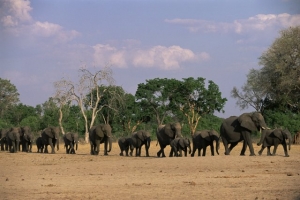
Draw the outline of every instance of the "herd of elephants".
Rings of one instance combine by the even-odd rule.
[[[225,155],[230,155],[231,150],[241,141],[243,141],[243,146],[240,155],[244,155],[248,146],[250,151],[250,156],[255,156],[255,154],[251,138],[251,132],[258,131],[262,131],[260,140],[256,145],[261,145],[261,149],[258,153],[260,156],[267,146],[267,155],[276,155],[276,150],[279,144],[283,145],[285,156],[289,156],[287,146],[291,147],[292,137],[290,132],[285,129],[274,129],[272,130],[268,128],[262,115],[258,112],[252,113],[244,113],[239,116],[234,116],[224,119],[220,127],[220,136],[216,130],[206,130],[196,131],[192,136],[193,149],[191,149],[191,143],[189,138],[182,136],[180,123],[176,122],[158,126],[156,134],[157,138],[157,142],[160,146],[160,150],[157,153],[157,157],[166,157],[164,150],[167,145],[171,146],[169,157],[176,156],[185,156],[189,153],[193,157],[197,149],[199,157],[202,149],[202,156],[206,156],[206,149],[209,145],[211,150],[211,155],[214,155],[214,140],[216,143],[215,151],[219,154],[220,139],[224,143]],[[0,134],[1,150],[14,153],[21,150],[25,152],[31,152],[33,139],[29,126],[23,127],[14,127],[10,129],[1,129]],[[140,130],[127,137],[119,138],[118,143],[121,151],[120,156],[132,154],[135,149],[135,156],[141,156],[141,147],[145,145],[146,156],[149,156],[149,151],[151,140],[151,135],[148,131]],[[100,144],[104,143],[104,155],[108,155],[112,148],[112,130],[110,124],[100,124],[92,127],[89,131],[89,139],[91,148],[90,155],[98,155],[100,150]],[[51,153],[55,153],[55,146],[59,151],[59,135],[60,131],[59,127],[48,127],[42,131],[40,136],[35,140],[37,147],[39,153],[48,153],[48,146],[51,146]],[[75,154],[78,147],[79,138],[77,133],[68,132],[62,136],[67,154]],[[270,152],[270,146],[274,146],[273,153]]]

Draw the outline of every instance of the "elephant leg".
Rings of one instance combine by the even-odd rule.
[[[273,154],[271,155],[275,156],[276,154],[277,149],[278,145],[279,144],[275,144],[273,150]]]
[[[267,156],[271,156],[272,155],[270,151],[270,148],[272,147],[268,146],[267,149]]]
[[[234,143],[230,143],[230,145],[228,149],[228,154],[224,154],[226,155],[230,155],[231,150],[239,143],[237,142],[232,142]]]
[[[259,152],[257,153],[260,155],[261,155],[265,147],[266,146],[262,146]]]
[[[223,154],[228,155],[230,155],[230,151],[232,151],[228,148],[228,144],[229,144],[227,140],[224,138],[222,138],[222,141],[225,149],[225,153]],[[232,143],[231,144],[232,146]]]
[[[184,156],[187,157],[187,146],[184,151]]]
[[[48,153],[48,145],[45,145],[44,152],[44,153]]]
[[[146,143],[145,145],[146,157],[149,157],[149,147]]]
[[[205,156],[206,154],[206,145],[203,149],[202,156]]]
[[[191,157],[195,157],[194,156],[196,149],[194,145],[193,144],[193,149],[191,153]]]
[[[170,152],[169,157],[173,157],[173,153],[175,157],[176,155],[177,157],[177,148],[175,147],[171,147],[171,148]]]
[[[214,156],[214,146],[212,141],[210,145],[211,151],[211,155]]]
[[[91,147],[90,154],[93,155],[94,155],[94,146],[93,148],[94,144],[93,146],[92,142],[90,142],[90,149]]]
[[[287,144],[285,143],[282,144],[284,150],[285,156],[285,157],[289,157],[287,149]]]
[[[250,134],[251,133],[247,131],[243,131],[242,134],[245,142],[246,139],[246,143],[249,147],[250,152],[250,156],[255,156],[254,150]]]
[[[159,156],[162,155],[162,157],[166,157],[164,151],[164,147],[165,149],[166,145],[161,145],[160,143],[160,149],[157,153],[157,157],[161,157]]]
[[[243,144],[243,146],[240,154],[241,156],[245,156],[245,152],[247,148],[247,143],[244,139]]]
[[[96,148],[95,155],[99,155],[100,151],[100,140],[96,140]],[[105,155],[105,154],[104,153],[104,155]]]
[[[198,157],[200,157],[201,153],[201,148],[198,148]]]

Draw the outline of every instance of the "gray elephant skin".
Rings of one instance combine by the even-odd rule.
[[[32,152],[32,144],[33,136],[31,132],[31,128],[28,126],[23,126],[25,127],[21,127],[20,142],[21,147],[22,145],[22,152]]]
[[[219,152],[218,152],[220,145],[219,134],[214,130],[200,130],[202,131],[197,131],[193,134],[192,138],[193,144],[193,150],[191,156],[193,157],[197,149],[198,151],[198,156],[200,156],[201,152],[203,149],[202,156],[204,156],[206,155],[206,149],[209,145],[211,150],[211,155],[214,156],[214,140],[216,143],[216,151],[219,156]]]
[[[188,151],[190,155],[191,153],[191,144],[189,139],[187,138],[179,137],[181,138],[176,138],[173,140],[172,140],[170,144],[171,148],[169,157],[173,157],[173,154],[176,157],[182,157],[182,150],[184,153],[185,157],[187,157],[187,153]]]
[[[276,151],[279,144],[282,144],[284,150],[285,156],[285,157],[289,157],[288,153],[286,140],[288,139],[289,143],[288,141],[289,151],[291,148],[292,136],[290,132],[286,129],[282,129],[278,128],[279,129],[269,130],[271,129],[265,130],[263,130],[261,140],[262,145],[261,150],[257,153],[260,155],[262,154],[263,150],[267,147],[268,150],[267,155],[269,156],[273,155],[274,156],[276,155]],[[274,145],[273,154],[270,153],[270,147]]]
[[[10,129],[7,134],[6,137],[8,145],[8,149],[11,153],[15,153],[19,151],[20,137],[20,133],[21,131],[19,127],[14,127]]]
[[[43,153],[44,147],[45,146],[43,140],[43,139],[41,136],[36,139],[37,152],[39,153]]]
[[[131,150],[130,155],[132,156],[133,149],[135,149],[135,156],[141,156],[141,149],[143,145],[145,146],[146,156],[147,157],[149,157],[149,150],[151,142],[151,134],[147,131],[143,130],[139,130],[139,131],[132,133],[130,148]]]
[[[121,151],[119,155],[122,156],[124,156],[123,152],[125,151],[127,157],[128,156],[130,155],[128,154],[131,143],[131,139],[132,141],[131,137],[122,137],[118,139],[118,143],[120,150]],[[132,151],[131,154],[132,156]]]
[[[158,128],[156,133],[157,137],[157,142],[160,146],[160,150],[157,153],[157,157],[163,156],[161,157],[166,157],[164,151],[165,147],[168,145],[170,145],[171,141],[178,137],[182,137],[181,132],[181,126],[179,122],[174,122],[176,123],[169,123],[165,125],[160,125]]]
[[[93,155],[98,155],[100,151],[100,144],[103,143],[104,143],[104,155],[108,155],[108,152],[110,152],[112,147],[112,129],[110,125],[108,124],[98,124],[100,125],[93,126],[89,131],[89,137],[91,149],[90,154]]]
[[[8,131],[9,133],[9,129],[1,129],[0,132],[0,139],[1,151],[8,151],[7,136],[6,138]]]
[[[255,156],[254,150],[251,138],[251,133],[254,131],[259,131],[263,129],[267,129],[267,127],[264,119],[261,113],[259,112],[256,112],[252,113],[245,113],[239,116],[240,117],[234,116],[232,116],[224,120],[220,128],[220,135],[222,139],[225,149],[225,155],[230,155],[231,150],[239,143],[237,142],[243,141],[243,147],[241,151],[240,155],[245,155],[245,153],[247,146],[249,147],[250,151],[250,156]],[[230,147],[227,146],[230,144]]]
[[[66,149],[66,154],[76,154],[75,149],[76,149],[77,152],[78,146],[79,137],[77,133],[69,132],[67,133],[63,136],[64,144],[65,144],[64,146]],[[75,145],[75,148],[74,147]]]
[[[48,145],[50,145],[51,149],[51,153],[54,154],[55,154],[55,144],[57,147],[57,152],[59,149],[59,135],[60,131],[59,127],[48,127],[42,131],[41,136],[42,137],[45,148],[44,149],[44,153],[48,153]]]

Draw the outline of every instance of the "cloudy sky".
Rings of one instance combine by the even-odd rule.
[[[240,88],[246,82],[246,75],[251,68],[259,69],[258,58],[272,43],[279,35],[279,31],[288,27],[300,25],[300,0],[254,0],[250,1],[232,0],[193,0],[189,1],[169,0],[102,0],[33,0],[29,1],[19,0],[0,0],[0,78],[9,79],[18,88],[21,102],[27,105],[35,106],[43,103],[54,94],[53,82],[65,77],[76,81],[79,67],[85,64],[91,71],[110,65],[117,85],[122,86],[125,91],[134,94],[139,83],[145,83],[146,79],[163,78],[173,78],[180,79],[190,77],[202,77],[215,82],[219,87],[223,96],[228,99],[225,108],[225,113],[216,113],[217,116],[226,117],[233,115],[239,115],[246,110],[242,111],[235,105],[236,100],[230,97],[230,92],[234,86]],[[245,111],[253,111],[252,108]]]

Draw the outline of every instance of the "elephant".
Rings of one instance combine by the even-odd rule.
[[[179,122],[174,122],[176,123],[169,123],[165,125],[160,125],[157,130],[156,134],[157,138],[157,142],[156,146],[158,144],[160,145],[160,149],[157,153],[157,157],[160,157],[161,154],[163,158],[164,156],[165,158],[164,148],[168,145],[170,145],[170,142],[174,139],[178,137],[182,137],[181,132],[181,126]]]
[[[78,148],[78,145],[79,137],[77,133],[67,132],[69,133],[67,133],[63,136],[64,144],[65,142],[66,153],[69,154],[76,154],[74,147],[75,144],[76,148],[76,152]]]
[[[45,144],[44,153],[48,153],[48,145],[50,145],[51,149],[51,153],[54,154],[55,154],[55,145],[57,145],[57,152],[59,149],[59,135],[60,131],[59,127],[50,127],[46,128],[42,131],[41,136],[43,140],[44,146]]]
[[[118,144],[120,148],[120,152],[121,151],[119,155],[122,156],[124,156],[123,151],[125,151],[127,157],[128,156],[129,156],[128,152],[131,144],[132,143],[131,140],[132,140],[131,137],[122,137],[118,139]],[[132,155],[132,152],[131,153]]]
[[[202,156],[205,156],[206,154],[206,150],[207,146],[210,146],[211,151],[211,155],[214,156],[214,141],[216,141],[216,151],[219,156],[219,154],[218,149],[219,151],[220,145],[219,134],[214,130],[200,130],[202,131],[197,131],[193,134],[192,138],[193,144],[193,150],[191,154],[191,157],[194,157],[195,151],[198,150],[198,156],[200,156],[201,152],[202,148],[203,149]]]
[[[267,127],[264,118],[260,112],[256,112],[252,113],[244,113],[238,117],[236,116],[232,116],[224,120],[221,125],[220,130],[220,136],[222,139],[225,149],[225,155],[230,155],[231,150],[239,143],[237,142],[243,141],[243,147],[240,154],[240,155],[244,157],[247,146],[249,146],[250,152],[250,156],[255,156],[254,150],[251,138],[251,133],[254,131],[261,131],[261,129],[267,129]],[[230,147],[228,148],[229,143]]]
[[[20,134],[21,130],[19,127],[14,127],[10,129],[7,134],[6,137],[8,145],[8,150],[12,153],[17,153],[15,152],[19,151],[20,138]]]
[[[33,136],[31,132],[31,130],[29,126],[23,126],[25,127],[21,127],[20,141],[20,145],[22,145],[22,152],[32,152],[32,144]]]
[[[300,144],[300,132],[298,132],[294,135],[293,140],[293,144]]]
[[[132,156],[133,149],[135,148],[136,152],[136,156],[141,156],[141,148],[144,144],[145,145],[146,157],[149,157],[149,151],[151,140],[151,134],[148,132],[144,130],[139,130],[139,131],[132,133],[131,139],[130,142],[131,142],[130,147],[131,150],[130,155]]]
[[[43,139],[41,136],[36,139],[37,151],[39,153],[43,153],[44,147],[45,146],[43,140]]]
[[[8,151],[8,147],[7,140],[6,136],[9,130],[10,129],[1,129],[0,132],[0,139],[1,151]]]
[[[100,143],[104,143],[104,155],[108,155],[108,152],[110,152],[112,148],[112,129],[110,125],[108,124],[98,124],[98,125],[91,127],[89,131],[89,137],[91,148],[90,154],[93,155],[98,155],[100,150]],[[109,145],[109,148],[106,147]]]
[[[182,151],[184,151],[185,155],[186,158],[187,154],[187,149],[189,149],[189,154],[191,154],[191,147],[190,140],[187,138],[179,137],[181,138],[176,138],[171,141],[170,144],[171,148],[169,157],[173,157],[173,154],[176,157],[182,157]],[[179,150],[179,155],[178,153]]]
[[[263,130],[262,134],[262,138],[263,138],[261,150],[257,153],[260,155],[261,155],[265,147],[269,148],[268,149],[267,155],[269,156],[273,155],[274,156],[276,155],[276,151],[279,144],[282,144],[284,150],[285,156],[285,157],[289,157],[287,149],[287,145],[286,140],[287,138],[289,141],[288,146],[289,144],[289,151],[291,148],[292,136],[290,132],[286,129],[282,130],[284,129],[277,128],[279,129],[269,130]],[[274,145],[273,154],[270,153],[270,147]]]

